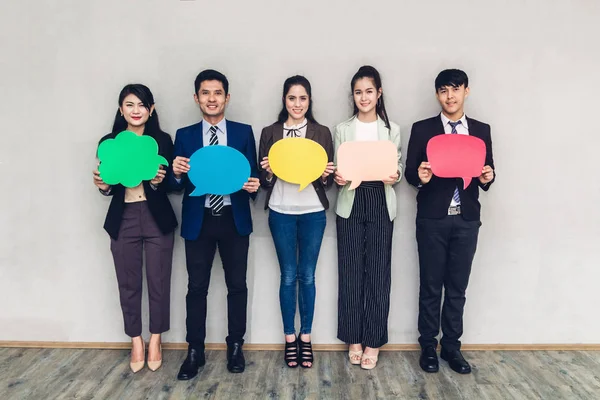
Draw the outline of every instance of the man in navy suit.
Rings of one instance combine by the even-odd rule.
[[[442,287],[445,291],[441,317],[441,326],[443,334],[441,356],[454,371],[463,374],[471,373],[471,367],[460,352],[460,338],[463,332],[463,312],[466,299],[465,295],[476,248],[479,229],[481,225],[480,216],[479,189],[487,191],[495,178],[490,125],[468,118],[464,113],[464,102],[469,93],[468,76],[461,70],[451,69],[442,71],[435,80],[436,95],[442,109],[441,114],[414,124],[409,142],[405,172],[406,180],[418,189],[416,229],[420,269],[420,282],[418,327],[420,334],[419,342],[422,349],[420,365],[425,372],[437,372],[439,368],[436,350],[440,324],[440,310],[442,299]],[[475,136],[483,140],[486,146],[485,164],[478,179],[474,179],[464,191],[462,179],[441,178],[433,175],[426,151],[428,140],[439,134],[458,134]]]
[[[186,262],[188,274],[188,291],[186,299],[186,321],[188,354],[180,369],[178,380],[189,380],[196,376],[199,368],[205,364],[204,345],[206,330],[207,297],[212,266],[217,246],[222,260],[227,288],[228,327],[227,346],[227,367],[230,372],[241,373],[246,368],[242,348],[246,327],[247,291],[246,278],[249,236],[252,231],[252,222],[249,200],[255,198],[259,185],[255,141],[251,126],[226,120],[223,115],[230,98],[228,79],[216,70],[204,70],[196,77],[194,98],[204,117],[199,123],[177,130],[175,139],[172,184],[178,190],[184,189],[181,234],[185,240]],[[189,161],[192,154],[203,146],[226,145],[236,149],[246,156],[251,168],[251,176],[240,191],[226,196],[209,194],[202,196],[189,196],[195,187],[186,174],[190,169]],[[219,165],[213,165],[214,169],[223,168]]]

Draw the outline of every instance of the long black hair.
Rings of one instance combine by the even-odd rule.
[[[120,92],[118,100],[119,107],[123,106],[124,99],[131,94],[139,98],[145,108],[149,111],[155,103],[153,95],[149,88],[142,84],[128,84]],[[144,130],[144,134],[155,137],[162,132],[157,111],[155,108],[151,115],[145,124]],[[122,115],[119,109],[117,109],[113,125],[111,134],[115,136],[128,128],[128,123]]]
[[[360,67],[353,77],[351,81],[351,92],[353,97],[354,87],[356,83],[359,79],[366,78],[372,79],[377,91],[381,90],[382,85],[381,78],[379,73],[374,67],[367,65]],[[385,107],[384,101],[384,97],[383,92],[376,103],[376,112],[379,117],[385,122],[385,126],[390,130],[390,124],[388,116]],[[354,115],[358,114],[359,110],[353,98],[353,111]]]
[[[310,82],[303,76],[299,75],[295,75],[286,79],[283,86],[282,104],[282,108],[279,114],[277,122],[282,124],[287,120],[289,115],[286,107],[286,103],[285,98],[292,86],[298,85],[303,86],[306,91],[309,97],[309,106],[305,115],[307,120],[313,123],[317,123],[313,115],[312,110],[312,106],[313,102]]]

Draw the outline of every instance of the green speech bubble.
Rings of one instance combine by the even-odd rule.
[[[98,150],[98,157],[100,161],[99,171],[101,179],[107,184],[112,185],[121,184],[126,187],[132,188],[137,186],[144,180],[151,180],[155,178],[160,165],[169,165],[168,161],[163,157],[158,154],[158,145],[154,138],[150,136],[140,136],[133,132],[129,131],[123,131],[117,135],[115,139],[107,139],[100,144]]]

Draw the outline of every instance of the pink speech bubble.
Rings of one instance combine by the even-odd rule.
[[[456,134],[444,134],[436,136],[429,140],[426,151],[427,155],[433,174],[439,177],[446,178],[462,178],[464,183],[464,190],[468,187],[471,182],[473,177],[480,177],[485,162],[486,150],[486,146],[483,140],[473,136]]]
[[[342,143],[338,149],[337,160],[337,168],[341,176],[346,180],[351,182],[348,190],[352,190],[360,185],[362,181],[380,181],[384,179],[388,179],[398,171],[398,156],[397,149],[393,142],[389,141],[352,141]]]

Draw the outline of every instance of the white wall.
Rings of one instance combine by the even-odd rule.
[[[441,68],[456,67],[466,70],[472,81],[467,111],[470,116],[491,123],[498,179],[490,192],[482,195],[483,225],[469,288],[465,319],[464,343],[599,343],[600,325],[594,301],[600,276],[600,186],[595,175],[600,141],[597,116],[600,63],[600,6],[596,0],[551,1],[535,0],[480,2],[466,0],[414,2],[333,0],[293,3],[271,0],[211,2],[200,1],[114,0],[92,1],[65,0],[32,2],[3,1],[0,7],[0,189],[0,340],[83,341],[125,341],[108,236],[101,228],[109,201],[93,188],[91,172],[95,165],[95,144],[110,128],[119,91],[126,82],[143,82],[153,90],[164,129],[174,135],[176,129],[196,122],[200,117],[192,98],[194,77],[203,68],[217,68],[230,78],[231,98],[227,118],[252,124],[256,135],[277,117],[283,80],[294,74],[305,74],[312,82],[317,120],[330,127],[350,116],[349,80],[358,67],[369,62],[381,71],[390,119],[400,124],[405,152],[412,122],[438,113],[432,82]],[[414,234],[415,192],[405,181],[398,185],[399,212],[394,235],[392,304],[390,318],[390,343],[416,343],[418,271]],[[255,225],[249,259],[248,343],[275,343],[282,340],[278,301],[278,268],[263,206],[264,193],[253,207]],[[335,219],[331,210],[318,268],[314,342],[336,343],[337,277]],[[177,238],[172,285],[172,327],[165,341],[185,341],[185,298],[187,278],[181,238]],[[216,261],[209,296],[208,342],[222,342],[226,334],[223,272]],[[180,216],[180,195],[170,198]]]

